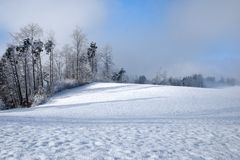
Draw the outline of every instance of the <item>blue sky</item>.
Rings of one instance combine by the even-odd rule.
[[[0,51],[3,52],[9,39],[8,32],[15,32],[28,23],[37,23],[44,28],[45,31],[54,30],[59,49],[64,44],[71,43],[70,35],[76,25],[81,27],[88,36],[89,41],[95,40],[100,45],[108,44],[112,46],[114,59],[116,66],[125,68],[129,74],[133,76],[143,74],[152,77],[161,70],[165,70],[171,76],[181,76],[196,73],[201,73],[205,75],[226,76],[240,78],[240,72],[236,69],[240,67],[240,15],[240,1],[236,0],[231,0],[227,1],[221,0],[206,0],[196,1],[188,0],[184,1],[178,0],[63,0],[59,1],[55,0],[25,0],[21,1],[15,0],[1,0],[0,5]],[[10,9],[14,12],[9,13]]]

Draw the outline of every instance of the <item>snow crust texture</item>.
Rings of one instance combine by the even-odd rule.
[[[55,95],[48,103],[33,108],[23,109],[17,109],[0,112],[0,159],[6,160],[11,159],[96,159],[186,159],[206,160],[221,159],[236,160],[240,159],[240,87],[209,89],[165,86],[104,83],[94,83],[86,86],[68,90]]]

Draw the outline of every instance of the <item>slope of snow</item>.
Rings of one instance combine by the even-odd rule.
[[[240,87],[221,88],[215,89],[165,86],[127,84],[104,83],[96,83],[68,90],[59,93],[50,99],[48,103],[31,108],[0,111],[0,159],[240,159]]]
[[[2,116],[9,116],[54,118],[69,118],[92,119],[101,119],[112,118],[123,119],[130,118],[155,118],[183,116],[185,118],[191,116],[197,117],[200,116],[208,116],[212,117],[219,116],[225,116],[234,118],[240,115],[240,87],[236,87],[221,89],[209,89],[185,87],[163,86],[146,85],[126,84],[104,83],[94,83],[86,86],[68,90],[55,95],[47,104],[28,109],[19,109],[0,112]]]

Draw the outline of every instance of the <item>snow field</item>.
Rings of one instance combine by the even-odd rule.
[[[95,83],[86,86],[68,90],[59,93],[52,97],[48,103],[31,108],[9,110],[0,112],[0,160],[16,159],[20,160],[33,159],[38,159],[42,160],[49,159],[74,159],[79,160],[124,159],[122,160],[131,159],[170,159],[223,160],[240,160],[240,87],[209,89],[181,87],[145,85],[104,83]]]
[[[21,160],[30,159],[113,159],[207,159],[240,159],[240,129],[239,124],[235,125],[230,123],[221,123],[202,121],[196,121],[192,123],[182,120],[179,121],[170,121],[162,123],[156,123],[148,124],[142,123],[136,124],[132,123],[104,124],[79,124],[75,125],[69,124],[42,124],[38,125],[29,123],[15,123],[1,124],[1,132],[0,139],[1,149],[0,151],[1,159],[17,159]]]

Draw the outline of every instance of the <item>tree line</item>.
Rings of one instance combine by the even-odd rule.
[[[71,34],[72,42],[73,43],[64,45],[62,49],[57,49],[56,45],[56,41],[52,35],[48,36],[47,40],[43,41],[43,36],[44,34],[42,28],[37,24],[30,24],[20,29],[21,30],[17,33],[10,34],[13,38],[0,60],[0,102],[5,104],[6,108],[24,107],[28,107],[42,103],[50,96],[54,93],[62,89],[76,86],[94,81],[116,81],[120,82],[125,71],[122,69],[116,72],[113,68],[114,64],[112,58],[112,50],[111,46],[107,45],[101,48],[94,42],[89,43],[86,36],[78,26]]]
[[[143,75],[135,77],[136,78],[132,81],[135,83],[142,84],[147,84],[164,85],[179,86],[196,87],[205,88],[214,87],[229,86],[233,86],[238,84],[237,80],[233,78],[225,78],[221,77],[220,80],[213,76],[209,76],[205,77],[201,74],[195,74],[178,78],[174,77],[168,77],[166,72],[160,72],[156,74],[156,76],[152,79],[147,79],[146,76]]]

